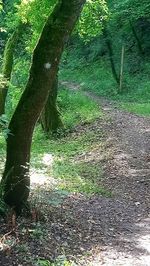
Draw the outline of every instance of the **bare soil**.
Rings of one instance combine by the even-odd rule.
[[[48,209],[45,207],[46,216],[40,220],[39,231],[29,219],[19,218],[17,222],[17,234],[14,235],[14,241],[19,240],[10,251],[6,249],[0,252],[0,265],[36,265],[37,258],[53,260],[61,254],[65,254],[68,259],[74,261],[76,265],[89,266],[98,266],[102,265],[111,266],[150,266],[150,260],[150,173],[150,119],[129,113],[118,109],[114,103],[86,92],[86,94],[99,104],[102,108],[107,119],[98,119],[92,124],[79,126],[73,134],[79,134],[84,130],[88,130],[100,132],[104,132],[104,136],[105,144],[103,149],[97,147],[89,153],[82,155],[82,150],[77,160],[85,160],[89,163],[99,165],[100,169],[103,168],[103,178],[99,180],[99,185],[104,187],[113,194],[111,197],[105,196],[94,195],[89,198],[75,193],[68,196],[64,201],[60,207]],[[0,231],[1,235],[8,232],[9,225],[1,219],[1,227]],[[13,241],[13,233],[11,233],[11,241]],[[76,88],[71,84],[71,89]],[[49,192],[44,191],[45,195]],[[41,227],[43,231],[40,233]]]

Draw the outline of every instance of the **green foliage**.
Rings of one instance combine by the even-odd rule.
[[[8,119],[6,115],[2,115],[1,117],[0,115],[0,127],[2,131],[2,133],[5,139],[7,139],[8,135],[10,132],[8,128]]]
[[[54,7],[58,0],[43,0],[42,2],[39,0],[30,1],[22,0],[21,3],[17,1],[14,2],[13,11],[10,10],[7,12],[6,23],[8,29],[14,29],[20,20],[22,23],[30,25],[31,29],[30,35],[33,37],[26,40],[26,49],[31,53],[35,46],[40,35],[44,25],[47,19]],[[77,29],[81,36],[86,37],[86,41],[97,35],[102,29],[102,22],[107,19],[108,15],[108,11],[107,6],[105,0],[87,0],[84,8]]]
[[[10,33],[10,32],[15,30],[16,26],[18,25],[20,21],[20,17],[18,15],[16,5],[20,3],[20,0],[14,0],[12,1],[6,1],[6,4],[5,2],[3,6],[4,8],[4,12],[2,12],[2,24],[3,28],[5,31],[6,32]]]
[[[77,85],[81,84],[80,85],[80,86],[83,90],[87,90],[92,91],[101,96],[109,96],[109,97],[117,94],[116,82],[114,81],[110,67],[107,61],[104,58],[103,62],[98,62],[88,63],[84,62],[84,68],[82,64],[76,68],[74,64],[74,68],[70,68],[70,66],[66,67],[63,67],[62,71],[60,73],[60,78],[64,80],[68,80],[71,82],[76,82]]]
[[[23,243],[25,244],[18,244],[16,247],[18,251],[19,252],[24,253],[24,254],[28,252],[29,251],[29,247],[27,243]]]
[[[103,22],[107,19],[108,15],[108,9],[105,0],[87,0],[82,12],[80,20],[78,26],[78,31],[81,37],[85,40],[87,41],[96,36],[100,34],[102,30]]]
[[[26,24],[27,23],[31,26],[32,36],[26,43],[27,47],[28,52],[32,52],[38,40],[44,25],[47,19],[54,7],[57,1],[55,0],[48,1],[50,0],[46,0],[40,1],[42,0],[28,1],[22,0],[21,3],[22,4],[17,5],[17,9],[18,11],[17,15],[21,20],[22,22]]]
[[[149,0],[140,1],[136,0],[130,0],[118,1],[120,0],[114,1],[115,0],[111,1],[111,5],[110,5],[115,12],[114,13],[120,17],[121,17],[122,20],[126,21],[130,19],[132,20],[136,20],[140,18],[147,17],[149,18],[150,12],[150,4]],[[115,17],[116,19],[116,16]]]
[[[66,68],[62,71],[61,76],[64,80],[70,80],[70,82],[78,82],[83,90],[88,90],[95,93],[100,96],[104,96],[111,99],[116,100],[126,109],[133,112],[144,115],[150,115],[150,110],[149,106],[150,102],[150,83],[147,77],[146,71],[149,69],[145,68],[145,76],[142,71],[141,74],[133,75],[125,74],[126,84],[126,88],[124,92],[120,95],[117,94],[117,90],[116,85],[111,73],[111,70],[106,61],[102,63],[96,62],[95,63],[86,65],[86,67],[81,69],[79,68],[73,70]],[[123,104],[120,103],[123,102]]]
[[[13,71],[11,81],[8,85],[9,87],[8,94],[7,92],[7,97],[6,110],[7,120],[11,120],[10,119],[17,105],[23,91],[25,85],[27,81],[29,68],[30,64],[30,61],[25,59],[24,57],[21,61],[19,60],[21,59],[17,58],[14,63]]]
[[[73,262],[69,261],[66,257],[67,256],[62,256],[64,255],[60,256],[56,259],[56,260],[55,262],[51,262],[48,260],[39,259],[36,265],[39,266],[75,266],[77,265]]]
[[[36,239],[41,240],[45,238],[43,237],[47,235],[47,232],[45,231],[40,223],[37,223],[35,227],[32,232],[31,237]]]
[[[23,57],[21,61],[20,58],[16,58],[14,61],[13,73],[11,81],[13,85],[23,90],[28,78],[30,65],[30,60],[25,57]]]
[[[2,1],[0,0],[0,12],[1,12],[3,8]]]
[[[78,124],[84,122],[89,122],[98,117],[100,113],[99,108],[94,102],[86,97],[80,92],[76,90],[76,87],[74,90],[70,91],[64,89],[62,90],[61,88],[58,98],[58,103],[64,124],[66,128],[70,128],[74,127]]]
[[[6,86],[7,82],[7,81],[1,73],[0,74],[0,89],[2,89]]]
[[[6,146],[5,143],[4,137],[1,131],[0,132],[0,159],[2,159],[4,157],[5,153]]]
[[[50,261],[45,259],[46,260],[42,259],[38,259],[37,263],[35,264],[38,266],[51,266],[52,264]]]
[[[108,35],[112,48],[112,58],[119,78],[120,73],[121,53],[123,43],[125,47],[125,54],[123,70],[123,87],[122,94],[118,96],[118,88],[112,74],[111,64],[106,41],[107,41],[106,36],[101,34],[86,44],[79,37],[73,38],[70,46],[64,55],[60,71],[60,78],[65,81],[75,82],[78,86],[78,83],[83,90],[88,90],[102,96],[108,97],[112,99],[124,102],[143,103],[143,108],[139,108],[138,112],[143,113],[143,109],[144,107],[146,115],[149,112],[147,106],[149,103],[150,95],[149,72],[150,72],[149,51],[150,47],[149,43],[149,34],[148,34],[150,25],[147,17],[149,1],[140,2],[138,1],[118,1],[108,1],[109,9],[111,15],[110,20],[105,21],[104,26],[107,26]],[[132,12],[131,14],[125,12],[129,12],[131,7]],[[131,15],[131,26],[129,19],[130,15]],[[122,12],[126,14],[124,16]]]

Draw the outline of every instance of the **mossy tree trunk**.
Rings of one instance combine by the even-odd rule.
[[[55,81],[54,81],[52,89],[49,94],[48,99],[44,108],[41,115],[40,119],[42,127],[45,133],[48,135],[52,133],[56,133],[58,130],[59,129],[63,127],[63,124],[60,117],[60,114],[57,107],[57,102],[58,84],[58,76],[56,76]]]
[[[5,84],[5,86],[0,86],[0,116],[4,114],[5,112],[5,106],[8,89],[8,82],[10,81],[11,77],[11,75],[13,67],[13,63],[14,51],[16,47],[16,45],[18,41],[19,36],[22,29],[22,25],[20,22],[17,27],[13,33],[12,34],[7,41],[4,52],[4,57],[3,61],[2,72]]]
[[[5,83],[7,82],[4,80],[4,77],[0,82],[0,115],[1,117],[4,113],[5,109],[5,105],[4,96],[3,92],[6,85]]]
[[[60,60],[64,46],[68,39],[72,31],[80,13],[85,2],[85,0],[59,0],[50,16],[49,17],[44,27],[37,45],[34,51],[28,82],[12,118],[9,125],[10,134],[8,135],[7,144],[7,155],[4,174],[3,173],[4,189],[4,199],[7,204],[11,206],[18,212],[26,202],[28,198],[30,189],[29,162],[30,164],[30,153],[33,131],[36,123],[47,100],[49,94],[52,90],[54,81],[56,77]]]

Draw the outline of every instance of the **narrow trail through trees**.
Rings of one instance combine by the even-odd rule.
[[[96,96],[89,92],[83,92],[101,107],[105,116],[97,119],[91,123],[83,124],[76,127],[73,131],[69,133],[69,139],[76,138],[90,133],[95,134],[95,139],[91,141],[90,148],[86,151],[81,150],[79,154],[72,158],[76,164],[81,163],[94,166],[99,172],[96,181],[97,186],[102,187],[111,192],[111,196],[95,194],[88,197],[79,193],[70,193],[64,200],[60,207],[52,207],[45,202],[51,197],[49,191],[41,184],[41,191],[44,195],[44,205],[40,205],[46,216],[46,220],[40,220],[39,227],[33,227],[33,231],[38,235],[29,234],[28,229],[26,234],[23,228],[32,228],[32,223],[21,217],[17,220],[18,227],[17,232],[20,241],[19,245],[27,246],[25,257],[16,247],[12,248],[11,253],[6,257],[4,253],[0,252],[0,264],[6,266],[14,262],[15,265],[33,266],[36,258],[45,258],[49,260],[55,260],[60,254],[64,254],[68,259],[74,261],[76,266],[150,266],[150,197],[149,193],[150,189],[150,118],[146,118],[139,116],[120,110],[116,104],[105,99]],[[81,86],[68,82],[62,82],[68,89],[75,90],[79,90]],[[4,234],[8,232],[7,225],[2,223],[0,230],[0,234]],[[84,177],[92,180],[92,171]],[[47,185],[51,186],[51,180],[47,180],[50,182]],[[68,141],[67,136],[63,141]]]
[[[100,183],[107,189],[112,191],[112,198],[98,197],[82,203],[77,207],[84,209],[86,220],[90,217],[94,220],[92,223],[95,238],[90,240],[96,242],[99,248],[95,250],[94,260],[91,265],[112,265],[117,266],[122,265],[143,266],[150,265],[150,197],[149,193],[150,189],[150,119],[129,113],[118,109],[115,104],[93,94],[89,92],[82,92],[95,101],[101,106],[106,117],[103,121],[97,121],[96,127],[102,129],[106,136],[106,151],[108,155],[107,159],[101,162],[103,166],[104,177]],[[79,89],[79,86],[65,82],[63,83],[70,89]],[[98,244],[101,243],[103,238],[103,243],[101,247]],[[97,153],[97,157],[101,155]]]

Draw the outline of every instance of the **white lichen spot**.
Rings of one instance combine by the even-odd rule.
[[[46,69],[50,69],[51,68],[51,64],[48,62],[44,64],[44,68]]]

